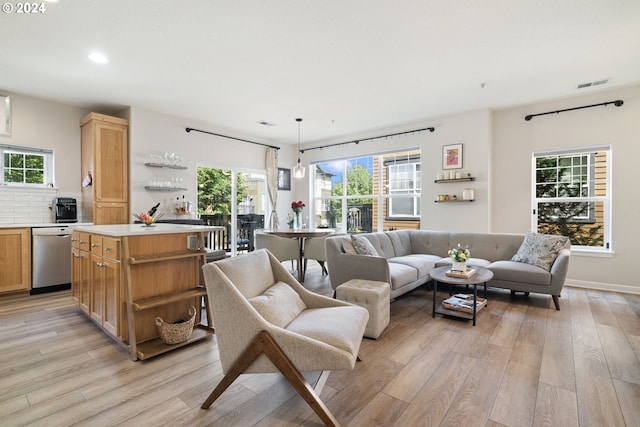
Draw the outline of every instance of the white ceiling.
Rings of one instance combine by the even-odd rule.
[[[640,83],[640,0],[331,0],[190,0],[62,0],[58,3],[45,3],[45,13],[30,14],[0,13],[0,89],[108,112],[132,106],[186,118],[185,125],[204,123],[233,135],[250,136],[262,142],[296,143],[297,135],[296,117],[302,117],[302,143],[383,128],[476,109],[504,107]],[[95,49],[105,53],[111,61],[105,65],[93,64],[86,56]],[[577,91],[576,84],[611,77],[609,84]],[[268,127],[256,123],[263,120],[277,125]]]

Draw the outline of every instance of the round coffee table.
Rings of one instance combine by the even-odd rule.
[[[472,321],[473,326],[476,326],[477,306],[477,285],[484,284],[484,295],[486,299],[486,292],[487,282],[493,278],[493,273],[489,270],[483,267],[472,267],[476,273],[467,278],[452,277],[445,274],[452,269],[450,266],[446,266],[433,269],[430,271],[430,275],[434,282],[433,289],[433,299],[432,318],[437,313],[445,315],[468,319]],[[468,313],[461,311],[446,309],[442,305],[437,303],[437,288],[438,282],[445,283],[452,285],[473,285],[473,309],[472,313]]]

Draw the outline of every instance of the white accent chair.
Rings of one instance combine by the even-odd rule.
[[[263,233],[265,232],[256,231],[255,236],[255,249],[267,249],[281,262],[291,260],[292,265],[292,269],[294,269],[294,260],[298,261],[299,255],[299,248],[298,241],[295,239],[281,237],[271,234]]]
[[[203,270],[208,295],[210,299],[222,369],[225,375],[202,405],[205,410],[243,373],[266,373],[281,372],[327,426],[338,426],[337,421],[304,378],[300,372],[350,370],[354,368],[363,335],[369,316],[367,309],[313,293],[307,290],[286,270],[275,256],[264,248],[250,253],[204,265]]]
[[[307,259],[316,260],[321,266],[323,275],[328,274],[328,272],[325,264],[327,260],[325,246],[325,241],[327,237],[332,236],[342,235],[342,234],[346,235],[346,233],[335,233],[327,236],[321,237],[317,237],[309,238],[305,239],[304,248],[304,267],[305,273],[307,268]]]

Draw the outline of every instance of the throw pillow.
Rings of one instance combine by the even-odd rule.
[[[307,308],[297,292],[284,282],[277,282],[262,294],[249,299],[250,304],[269,322],[277,326],[284,328],[304,310]]]
[[[522,262],[535,265],[549,271],[559,253],[567,244],[569,240],[567,237],[561,236],[540,234],[532,232],[528,232],[521,246],[516,254],[512,257],[512,261]]]
[[[352,255],[356,255],[357,253],[353,245],[350,237],[344,237],[342,240],[344,252],[347,254]]]
[[[369,240],[363,237],[355,235],[351,235],[352,244],[357,254],[364,255],[375,256],[379,256],[376,250],[373,246],[369,241]]]

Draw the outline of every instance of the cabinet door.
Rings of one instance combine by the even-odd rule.
[[[104,310],[104,269],[103,258],[95,255],[90,255],[91,263],[91,294],[90,315],[93,320],[100,325],[102,326]]]
[[[96,122],[95,127],[95,153],[94,157],[95,167],[94,185],[95,189],[95,202],[128,202],[128,149],[127,126],[120,125],[102,122]]]
[[[128,203],[112,203],[108,202],[106,203],[96,203],[94,211],[94,223],[102,225],[107,224],[124,224],[129,223],[128,207]]]
[[[0,229],[0,292],[7,292],[25,290],[31,289],[31,233],[29,228],[17,228],[15,229]]]
[[[80,306],[81,282],[81,268],[82,266],[80,254],[80,250],[72,246],[71,257],[71,268],[72,272],[71,283],[71,297],[73,302],[76,306]]]
[[[120,306],[120,287],[121,263],[103,257],[103,264],[104,302],[103,322],[102,325],[105,330],[116,337],[120,337],[120,317],[121,313]]]
[[[80,282],[79,301],[80,308],[88,315],[90,314],[91,298],[91,291],[92,287],[91,278],[91,257],[89,252],[80,250],[78,253],[80,262],[79,271]],[[88,236],[87,241],[88,243]]]

